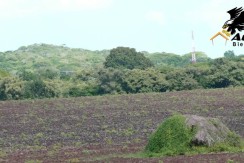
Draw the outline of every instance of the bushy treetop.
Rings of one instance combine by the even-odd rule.
[[[107,69],[109,67],[121,69],[125,68],[126,69],[145,69],[153,66],[153,64],[149,59],[145,57],[143,53],[137,52],[136,51],[134,48],[124,47],[118,47],[111,50],[109,55],[108,55],[104,64],[104,65]]]

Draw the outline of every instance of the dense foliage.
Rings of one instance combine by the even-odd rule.
[[[187,150],[190,146],[191,141],[195,133],[194,134],[195,131],[188,128],[185,124],[185,119],[183,116],[179,115],[175,115],[165,120],[158,128],[155,133],[152,134],[146,147],[147,152],[148,151],[157,153],[162,152],[172,152],[175,154],[179,154]]]
[[[108,55],[104,64],[104,65],[107,69],[109,67],[121,69],[145,69],[153,66],[153,64],[149,59],[145,57],[143,53],[139,52],[135,52],[137,51],[133,48],[122,47],[118,47],[111,50],[109,55]]]
[[[43,44],[36,44],[25,47],[22,47],[15,51],[8,51],[0,54],[0,100],[35,98],[69,97],[87,96],[109,94],[136,93],[176,91],[184,90],[216,88],[223,88],[233,86],[244,86],[244,59],[243,55],[236,56],[233,51],[227,51],[224,55],[225,57],[212,60],[206,56],[203,52],[196,52],[197,60],[197,64],[191,64],[190,59],[190,53],[180,56],[175,54],[165,53],[159,53],[137,52],[132,48],[119,47],[111,50],[96,51],[92,51],[81,49],[73,49],[62,46],[58,46]]]

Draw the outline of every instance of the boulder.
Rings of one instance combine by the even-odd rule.
[[[216,143],[222,142],[226,140],[227,139],[230,132],[231,132],[219,119],[215,118],[209,118],[193,115],[183,115],[186,119],[186,125],[192,129],[192,130],[195,129],[196,131],[196,133],[192,140],[192,144],[195,145],[205,145],[210,146]]]

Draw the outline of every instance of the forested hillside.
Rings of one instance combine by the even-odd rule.
[[[222,88],[232,86],[244,86],[244,68],[243,55],[236,56],[233,51],[226,51],[223,58],[213,59],[209,58],[204,52],[196,52],[197,60],[196,64],[191,64],[191,53],[180,55],[164,52],[160,53],[138,52],[132,48],[120,47],[109,50],[95,51],[80,49],[69,48],[64,45],[59,46],[44,44],[36,44],[28,46],[23,46],[14,51],[0,52],[0,100],[38,98],[65,97],[71,97],[112,94],[151,92],[159,92],[215,88]]]
[[[59,46],[44,44],[35,44],[28,46],[23,46],[18,49],[14,51],[8,51],[0,54],[0,68],[7,71],[11,73],[15,73],[23,69],[38,73],[44,69],[48,69],[59,72],[62,71],[76,71],[81,69],[85,69],[94,67],[101,67],[104,61],[105,61],[105,57],[109,54],[109,50],[99,51],[93,51],[82,49],[73,49],[63,46]]]
[[[23,69],[38,73],[44,69],[48,69],[59,72],[62,71],[77,71],[83,69],[99,68],[103,67],[103,63],[110,52],[110,50],[93,51],[82,49],[69,48],[64,45],[60,46],[45,44],[34,44],[29,46],[23,46],[16,50],[12,51],[0,52],[0,67],[1,69],[13,74]],[[191,57],[191,53],[186,54],[181,56],[176,54],[163,52],[161,53],[149,53],[144,51],[143,54],[153,62],[156,67],[163,66],[173,66],[180,67],[188,65]],[[196,55],[199,62],[206,62],[212,60],[206,56],[203,52],[197,52]]]

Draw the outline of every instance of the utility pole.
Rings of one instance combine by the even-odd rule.
[[[196,63],[196,57],[195,52],[195,48],[194,35],[193,30],[192,32],[192,59],[191,60],[193,64]]]

